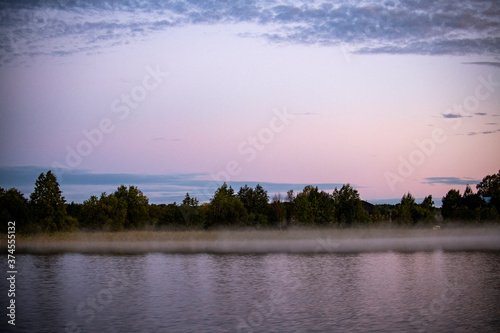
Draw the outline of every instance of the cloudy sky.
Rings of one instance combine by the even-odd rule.
[[[155,203],[181,201],[186,191],[206,202],[224,179],[238,189],[241,185],[261,183],[271,193],[299,190],[309,183],[327,191],[348,182],[358,189],[363,199],[374,202],[397,198],[410,191],[418,199],[430,194],[438,201],[450,188],[463,189],[500,170],[500,3],[496,1],[429,1],[425,0],[347,1],[228,0],[224,1],[181,0],[177,1],[96,1],[43,0],[37,1],[0,1],[0,187],[16,187],[28,196],[39,173],[54,169],[67,200],[81,202],[93,194],[113,191],[121,184],[138,186]]]

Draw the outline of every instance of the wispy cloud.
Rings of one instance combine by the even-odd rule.
[[[500,67],[500,62],[464,62],[464,64],[479,65],[483,65],[496,67]]]
[[[469,118],[473,116],[469,115],[455,113],[441,113],[442,117],[447,119],[464,118]],[[477,112],[473,114],[477,116],[487,116],[488,114],[484,112]]]
[[[470,132],[466,135],[470,136],[479,135],[481,134],[484,135],[493,134],[499,132],[500,132],[500,128],[499,130],[494,130],[478,132]]]
[[[424,178],[423,184],[434,184],[455,185],[461,185],[476,184],[480,182],[480,180],[475,180],[471,178],[466,177],[462,178],[454,177],[426,177],[428,178]]]
[[[428,54],[497,54],[500,50],[499,20],[500,2],[487,0],[453,1],[407,0],[382,2],[371,0],[356,2],[343,1],[335,3],[320,0],[291,2],[278,0],[234,1],[201,1],[194,0],[164,1],[80,1],[59,0],[26,2],[4,1],[0,4],[1,25],[0,58],[4,64],[20,56],[52,55],[59,56],[81,52],[97,52],[106,47],[129,43],[148,36],[155,32],[181,26],[203,24],[228,24],[245,23],[266,27],[266,33],[250,29],[241,35],[263,38],[279,43],[312,44],[332,46],[349,45],[349,50],[355,53]],[[472,64],[498,66],[498,62],[477,62]]]
[[[450,114],[442,114],[443,117],[449,119],[460,118],[471,117],[469,116],[458,114],[448,113]]]

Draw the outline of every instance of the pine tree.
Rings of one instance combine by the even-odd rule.
[[[30,203],[32,207],[35,221],[38,222],[42,231],[51,232],[59,231],[68,229],[71,225],[72,220],[68,218],[65,205],[65,200],[59,188],[59,185],[54,174],[49,170],[45,176],[42,172],[36,181],[34,191],[30,196]]]

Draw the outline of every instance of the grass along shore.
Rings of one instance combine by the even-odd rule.
[[[500,226],[481,226],[479,227],[458,227],[435,230],[431,228],[345,228],[270,230],[222,230],[200,231],[156,231],[86,232],[81,231],[25,236],[19,234],[16,238],[16,252],[36,254],[65,253],[85,253],[140,254],[156,252],[170,253],[342,253],[379,252],[389,251],[406,252],[443,250],[448,251],[500,251]],[[2,248],[6,250],[6,239],[1,239]]]

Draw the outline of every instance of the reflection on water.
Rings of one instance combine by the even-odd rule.
[[[131,256],[87,255],[69,254],[44,256],[20,255],[17,259],[19,269],[16,284],[16,331],[21,332],[350,332],[388,331],[397,332],[413,331],[444,332],[498,331],[500,327],[500,254],[480,252],[472,253],[385,253],[301,255],[280,254],[258,255],[223,255],[201,254],[184,255],[154,254]],[[5,292],[8,288],[5,278],[0,285]],[[7,307],[6,298],[2,297],[2,308]],[[5,318],[0,327],[7,327]]]

